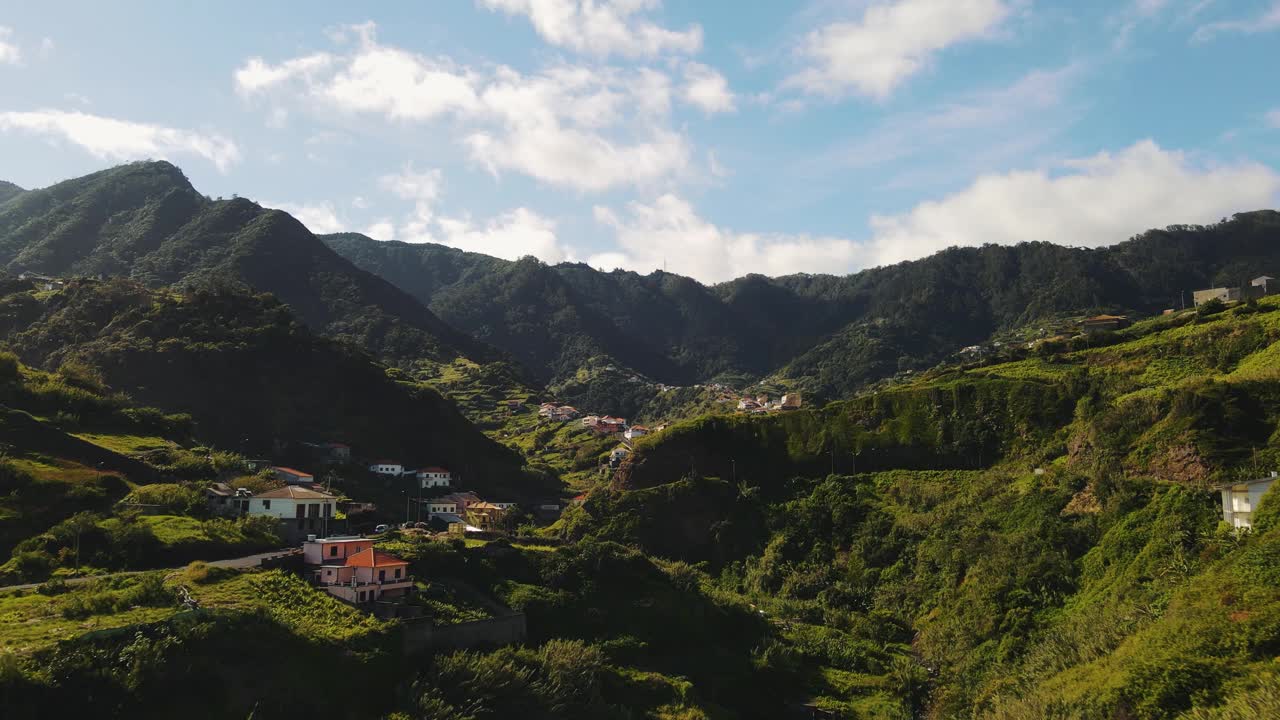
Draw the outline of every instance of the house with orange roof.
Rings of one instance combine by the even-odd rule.
[[[373,547],[372,540],[357,537],[313,538],[303,544],[304,564],[307,576],[315,585],[344,601],[354,604],[362,604],[405,597],[413,589],[413,579],[408,570],[408,562]]]
[[[273,466],[271,469],[275,478],[291,485],[308,485],[314,483],[314,475],[293,468],[281,466]]]

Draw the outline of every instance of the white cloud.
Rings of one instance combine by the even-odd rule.
[[[423,122],[447,118],[465,126],[457,138],[475,162],[495,174],[511,169],[548,183],[586,191],[599,191],[623,185],[647,186],[686,170],[691,153],[684,135],[670,127],[672,88],[667,74],[648,68],[589,68],[560,64],[529,75],[504,66],[481,69],[460,66],[448,58],[431,58],[377,43],[373,25],[362,28],[360,46],[346,56],[334,56],[323,64],[306,62],[307,70],[292,70],[302,58],[271,66],[255,58],[237,73],[237,84],[243,72],[252,79],[250,85],[288,97],[352,113],[371,113],[397,122]],[[304,77],[303,85],[289,85],[280,78]]]
[[[864,240],[801,235],[742,233],[719,227],[698,216],[689,202],[668,193],[649,203],[631,202],[623,215],[600,205],[595,208],[596,220],[614,230],[618,248],[597,253],[586,260],[591,266],[607,269],[619,267],[645,272],[663,268],[708,282],[719,282],[750,273],[777,275],[801,272],[838,273],[924,257],[949,247],[1043,241],[1076,246],[1110,245],[1149,228],[1178,223],[1209,223],[1236,212],[1272,206],[1280,192],[1280,173],[1256,163],[1214,165],[1196,161],[1180,152],[1163,150],[1147,139],[1120,151],[1060,162],[1051,172],[1042,169],[981,176],[967,188],[940,200],[920,203],[905,214],[871,216],[871,236]]]
[[[1196,43],[1208,42],[1221,35],[1228,34],[1244,34],[1248,35],[1274,31],[1280,29],[1280,0],[1275,0],[1270,7],[1261,14],[1253,18],[1245,19],[1224,20],[1205,24],[1197,28],[1193,34],[1191,40]]]
[[[10,42],[13,32],[11,28],[4,26],[0,26],[0,64],[8,64],[17,65],[21,63],[22,57],[20,49],[16,44]]]
[[[224,136],[127,121],[73,111],[45,110],[30,112],[0,112],[0,131],[18,130],[65,140],[82,147],[96,157],[109,160],[129,160],[192,155],[205,158],[223,172],[240,160],[240,151],[234,142]]]
[[[39,53],[41,58],[45,59],[51,56],[56,49],[56,45],[53,39],[49,37],[45,37],[41,40]]]
[[[332,61],[332,57],[323,52],[292,59],[278,65],[269,65],[262,58],[256,57],[250,58],[243,67],[236,70],[234,80],[237,91],[243,95],[249,96],[276,88],[295,78],[306,77],[327,67]]]
[[[351,202],[353,207],[360,210],[368,209],[370,205],[369,201],[362,196],[356,196]]]
[[[267,127],[274,129],[282,129],[287,126],[288,118],[288,110],[282,107],[274,107],[269,113],[266,122]]]
[[[373,239],[383,241],[395,239],[395,226],[390,220],[384,218],[372,224],[364,230],[364,234]]]
[[[479,6],[509,14],[527,16],[540,36],[552,45],[601,57],[615,54],[627,57],[654,57],[667,52],[680,53],[697,53],[702,43],[702,28],[696,24],[681,32],[667,29],[639,16],[646,11],[658,9],[662,0],[476,0]]]
[[[484,221],[476,222],[469,215],[455,216],[437,215],[435,206],[442,193],[443,178],[439,168],[419,171],[407,164],[400,172],[381,176],[379,185],[399,198],[414,201],[414,206],[397,229],[390,221],[381,221],[365,232],[376,239],[398,239],[408,242],[431,242],[507,259],[517,259],[526,255],[533,255],[546,262],[554,263],[572,259],[573,255],[557,238],[554,221],[524,207],[520,207]]]
[[[664,194],[651,203],[631,202],[624,217],[607,208],[596,206],[595,215],[597,221],[614,229],[618,250],[592,255],[586,262],[594,267],[608,270],[619,267],[645,272],[661,269],[690,276],[705,282],[721,282],[749,273],[781,275],[803,272],[841,272],[850,270],[859,263],[862,252],[856,243],[842,238],[740,233],[720,228],[700,217],[688,202],[672,194]]]
[[[400,173],[384,175],[379,180],[380,185],[402,199],[411,199],[430,203],[435,201],[439,195],[442,176],[441,169],[431,169],[424,172],[416,172],[411,165],[407,165]]]
[[[1268,112],[1265,117],[1267,123],[1270,127],[1280,129],[1280,108],[1277,108]]]
[[[338,215],[331,203],[307,204],[262,202],[262,206],[278,209],[290,214],[315,234],[329,234],[347,231],[347,225]]]
[[[466,71],[455,67],[447,60],[431,59],[402,50],[378,45],[371,41],[362,45],[362,50],[348,60],[344,68],[316,91],[337,106],[350,111],[379,113],[396,120],[426,120],[451,112],[474,110],[477,105],[475,79]]]
[[[1163,150],[1150,140],[1143,140],[1115,154],[1103,152],[1088,158],[1066,161],[1052,173],[1041,170],[982,176],[962,191],[938,201],[921,203],[905,214],[870,218],[874,234],[870,252],[876,265],[921,257],[952,246],[974,246],[986,243],[1009,244],[1025,241],[1049,241],[1057,244],[1095,246],[1112,244],[1148,228],[1172,224],[1212,222],[1232,213],[1272,205],[1280,188],[1280,174],[1254,162],[1220,166],[1198,163],[1181,152]]]
[[[470,252],[476,252],[511,260],[530,255],[549,263],[556,263],[572,259],[573,255],[558,240],[553,221],[523,207],[513,210],[479,224],[474,223],[469,217],[456,218],[442,217],[437,222],[439,234],[434,238],[423,238]]]
[[[939,51],[956,44],[986,36],[1009,15],[1009,7],[1001,0],[897,0],[868,7],[860,20],[831,23],[805,36],[797,52],[809,66],[785,80],[784,86],[797,88],[807,93],[835,99],[852,92],[878,99],[886,98],[905,80],[925,68]]]
[[[724,76],[714,69],[705,65],[691,62],[685,65],[684,72],[685,83],[681,94],[685,101],[701,109],[708,114],[734,111],[736,105],[734,96]]]

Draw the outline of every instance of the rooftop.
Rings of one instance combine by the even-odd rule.
[[[408,562],[387,553],[372,548],[368,548],[347,558],[346,565],[360,567],[372,567],[401,566],[408,565]]]
[[[335,500],[337,496],[318,490],[291,485],[254,495],[253,498],[264,499],[281,499],[285,498],[299,500]]]
[[[281,472],[298,476],[311,477],[313,476],[311,474],[293,468],[282,466],[272,466],[273,471]]]

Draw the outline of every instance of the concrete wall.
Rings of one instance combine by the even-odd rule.
[[[527,637],[526,619],[524,613],[513,613],[500,617],[448,626],[434,626],[429,618],[403,619],[403,646],[405,654],[471,649],[495,648],[524,641]]]

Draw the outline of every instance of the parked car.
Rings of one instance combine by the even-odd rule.
[[[385,524],[378,524],[374,529],[374,533],[384,533],[389,530],[389,526]]]

